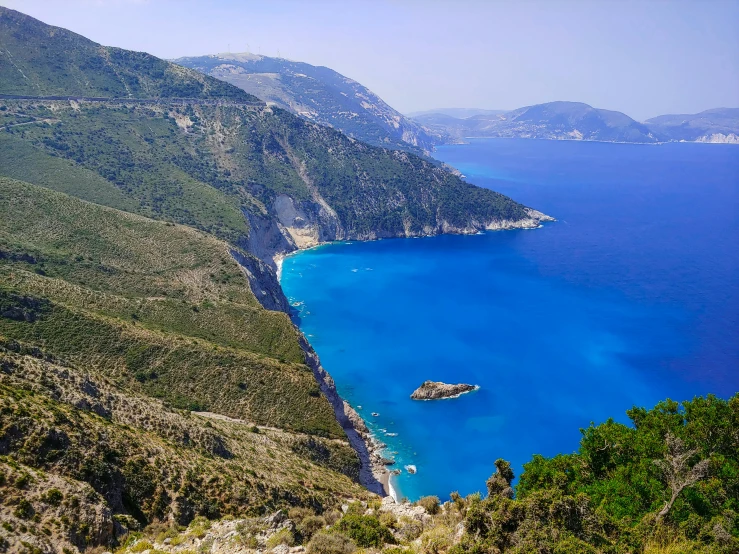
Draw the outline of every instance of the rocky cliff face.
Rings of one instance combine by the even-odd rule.
[[[181,58],[174,62],[232,84],[266,101],[320,124],[334,127],[352,137],[374,145],[429,153],[441,137],[396,111],[365,86],[326,67],[318,67],[305,63],[247,53],[229,54]]]
[[[411,395],[411,399],[418,400],[432,400],[452,398],[457,397],[465,393],[477,390],[479,387],[475,385],[465,384],[449,384],[441,382],[425,381],[422,385],[415,390]]]

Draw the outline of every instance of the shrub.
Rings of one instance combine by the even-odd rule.
[[[312,515],[315,515],[313,511],[307,508],[301,507],[294,507],[289,509],[288,514],[289,519],[293,520],[297,524],[301,522],[305,518]]]
[[[288,528],[283,528],[278,531],[274,534],[266,541],[266,545],[268,549],[272,549],[281,544],[284,544],[288,546],[293,546],[295,543],[295,539],[292,532]]]
[[[142,539],[135,543],[130,549],[131,552],[136,553],[140,553],[153,548],[153,546],[147,539]]]
[[[453,544],[454,540],[454,530],[446,526],[441,525],[426,531],[420,537],[422,551],[426,554],[440,554],[447,551]]]
[[[307,547],[307,554],[350,554],[354,552],[356,548],[355,544],[352,540],[345,536],[337,533],[331,533],[324,531],[318,531],[312,538]]]
[[[64,497],[63,493],[59,490],[55,488],[52,488],[45,493],[42,497],[42,500],[48,504],[55,507],[60,505]]]
[[[393,513],[389,512],[382,512],[379,517],[379,520],[381,524],[391,529],[395,528],[397,524],[397,518]]]
[[[389,529],[381,524],[377,518],[370,516],[357,515],[348,513],[335,525],[335,529],[345,534],[355,542],[361,548],[380,547],[387,543],[394,544],[395,540]]]
[[[313,536],[316,532],[322,529],[326,526],[326,521],[322,516],[309,515],[302,520],[298,527],[301,534],[306,540]]]
[[[31,503],[26,499],[21,499],[16,508],[13,514],[20,519],[29,519],[34,516],[35,511]]]
[[[423,531],[423,525],[419,521],[404,517],[401,520],[397,527],[397,537],[401,540],[405,542],[413,541],[419,537]]]
[[[366,508],[360,501],[356,501],[349,504],[345,515],[364,515]]]
[[[428,514],[434,515],[440,511],[440,499],[436,496],[426,496],[419,499],[416,504],[424,508]]]
[[[341,519],[342,515],[338,510],[332,510],[327,512],[322,515],[326,521],[327,525],[331,526]]]

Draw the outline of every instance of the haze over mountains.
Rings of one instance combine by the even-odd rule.
[[[176,63],[228,82],[257,97],[320,124],[334,127],[354,138],[376,145],[429,154],[436,145],[459,142],[468,137],[523,138],[566,140],[591,140],[613,142],[650,143],[686,140],[690,141],[731,143],[739,142],[739,109],[716,109],[692,115],[665,115],[641,123],[620,112],[595,108],[584,103],[560,101],[525,107],[514,110],[495,110],[471,108],[446,108],[416,112],[403,116],[365,86],[328,68],[277,58],[241,53],[179,58]]]
[[[739,109],[733,108],[714,109],[692,115],[668,115],[656,117],[640,123],[620,112],[593,108],[587,104],[576,102],[551,102],[499,113],[479,114],[461,118],[449,115],[448,110],[421,114],[414,117],[417,122],[443,136],[445,141],[456,142],[468,137],[525,138],[568,140],[592,140],[612,142],[648,143],[680,141],[739,143]]]

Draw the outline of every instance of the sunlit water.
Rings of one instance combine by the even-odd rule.
[[[357,407],[404,472],[393,482],[400,495],[413,498],[432,493],[446,498],[453,489],[465,494],[482,489],[497,457],[509,459],[519,473],[534,452],[549,455],[576,450],[582,427],[611,417],[626,422],[625,410],[635,405],[651,406],[663,398],[685,399],[708,392],[726,397],[739,389],[739,146],[697,144],[637,145],[527,140],[473,140],[471,144],[442,147],[436,156],[461,170],[472,183],[493,188],[559,219],[536,230],[328,245],[286,259],[281,282],[300,318],[300,324],[345,398]],[[409,400],[410,393],[426,379],[479,384],[480,390],[452,400],[421,402]],[[415,464],[415,476],[402,468]]]

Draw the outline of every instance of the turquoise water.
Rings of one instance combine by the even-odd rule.
[[[286,259],[281,283],[295,307],[299,323],[334,378],[341,394],[357,407],[399,463],[395,466],[416,465],[416,475],[405,471],[393,482],[401,497],[481,491],[498,457],[510,459],[518,473],[534,452],[549,455],[576,450],[582,427],[612,417],[626,422],[625,410],[635,405],[649,406],[666,397],[681,399],[711,392],[725,397],[739,390],[739,169],[739,146],[694,144],[640,145],[525,140],[474,140],[471,144],[442,147],[436,156],[463,171],[471,182],[493,188],[559,219],[536,230],[328,245]],[[414,402],[408,395],[426,379],[479,384],[480,390],[450,401]]]

